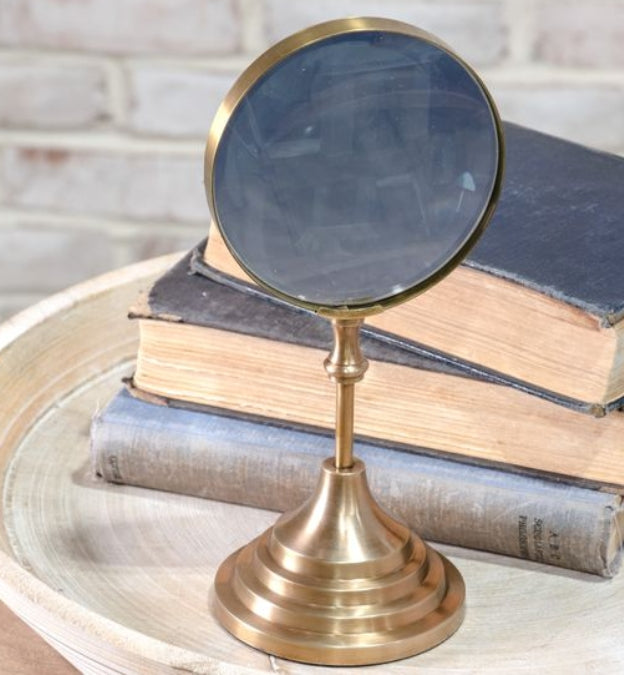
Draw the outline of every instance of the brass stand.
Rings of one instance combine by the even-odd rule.
[[[447,639],[459,626],[463,618],[464,582],[453,565],[380,508],[369,491],[363,463],[352,457],[354,386],[364,375],[368,364],[359,349],[360,319],[334,319],[334,347],[324,366],[337,387],[336,458],[324,460],[316,491],[301,507],[280,517],[274,526],[224,561],[215,578],[217,616],[223,626],[239,639],[266,652],[292,660],[325,665],[362,665],[397,660],[426,650]]]

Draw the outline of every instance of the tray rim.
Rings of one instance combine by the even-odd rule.
[[[11,554],[12,550],[2,531],[0,535],[0,599],[68,660],[83,672],[143,672],[147,673],[176,672],[214,673],[238,675],[275,671],[268,656],[265,669],[226,662],[206,654],[199,657],[198,653],[145,634],[121,624],[62,595],[19,564]],[[16,315],[0,327],[0,385],[5,374],[2,369],[3,358],[13,358],[8,351],[33,331],[84,303],[111,292],[121,292],[125,287],[141,280],[146,281],[163,272],[183,254],[176,253],[129,266],[94,278],[44,300]],[[16,451],[38,417],[24,426],[19,437],[13,439],[11,447],[6,448],[0,429],[0,454],[0,473],[3,491],[6,485],[7,468]],[[73,386],[65,389],[47,402],[45,408],[85,384],[88,378],[84,378]],[[534,571],[535,565],[514,561],[515,565]],[[132,356],[129,343],[124,343],[127,358]],[[4,528],[4,516],[0,507],[0,527]],[[498,560],[498,556],[483,555],[485,560]],[[618,652],[620,660],[624,658],[624,652]],[[110,360],[108,367],[116,365]],[[404,673],[400,665],[397,670]]]
[[[124,626],[63,596],[22,566],[11,554],[11,547],[3,530],[0,552],[0,599],[18,616],[72,663],[83,668],[92,661],[101,666],[101,660],[91,656],[86,650],[78,654],[72,645],[80,635],[81,646],[88,645],[92,654],[106,654],[111,660],[132,662],[133,666],[153,672],[179,670],[198,672],[228,672],[228,665],[206,655],[203,664],[197,664],[197,654]],[[43,326],[46,322],[100,295],[118,290],[129,283],[153,278],[173,265],[186,251],[181,251],[126,266],[89,279],[48,297],[12,316],[0,326],[0,359],[12,357],[7,352],[32,331]],[[3,449],[4,459],[0,468],[3,491],[6,483],[7,470],[17,449],[36,421],[53,403],[74,391],[72,386],[46,404],[45,409],[25,426],[10,447]],[[236,672],[258,673],[257,669],[249,669],[236,665]],[[0,511],[4,531],[4,514]]]

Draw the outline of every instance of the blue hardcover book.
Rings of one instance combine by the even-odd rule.
[[[424,539],[498,553],[606,576],[615,575],[620,563],[624,514],[621,496],[549,480],[419,454],[416,448],[409,452],[362,442],[356,444],[356,454],[365,461],[371,486],[381,505],[401,517]],[[279,511],[287,510],[300,504],[314,488],[322,459],[333,454],[333,439],[328,435],[207,411],[201,412],[158,405],[138,400],[123,389],[93,421],[91,432],[92,461],[95,471],[107,481],[181,493]]]

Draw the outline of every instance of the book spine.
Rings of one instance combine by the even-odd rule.
[[[621,496],[546,480],[365,444],[356,444],[356,455],[365,461],[372,492],[382,506],[399,516],[424,539],[526,559],[608,577],[615,574],[620,564],[624,510]],[[310,494],[316,482],[321,460],[333,454],[333,440],[326,436],[227,416],[168,408],[133,399],[124,392],[92,422],[91,448],[94,470],[107,481],[163,490],[279,511],[295,508]]]

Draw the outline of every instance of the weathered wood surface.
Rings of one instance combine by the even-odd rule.
[[[137,345],[133,325],[125,320],[125,309],[137,291],[171,260],[166,260],[128,269],[60,295],[25,313],[0,330],[0,387],[4,394],[0,408],[0,471],[3,475],[2,536],[0,542],[0,598],[80,670],[87,673],[136,672],[257,673],[340,673],[349,669],[319,668],[272,659],[234,640],[217,625],[210,611],[211,579],[222,558],[273,522],[275,514],[237,506],[99,483],[90,475],[88,463],[89,416],[115,392]],[[457,634],[438,648],[414,658],[366,670],[371,673],[559,673],[582,672],[619,673],[624,669],[624,624],[621,620],[624,575],[608,581],[486,554],[443,547],[465,577],[468,591],[468,616]]]

